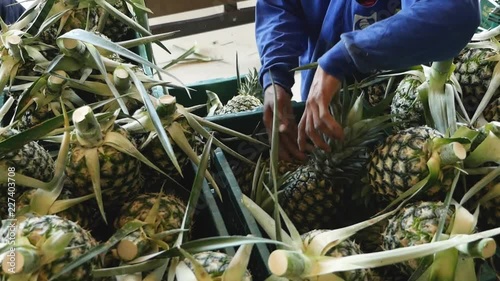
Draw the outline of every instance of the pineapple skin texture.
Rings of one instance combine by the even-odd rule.
[[[421,201],[409,204],[400,210],[391,218],[383,234],[383,243],[382,248],[385,250],[390,250],[398,248],[430,243],[437,230],[440,217],[446,211],[443,203],[439,201],[434,202],[428,201]],[[418,260],[410,260],[396,265],[405,275],[411,275],[418,266]],[[453,213],[450,208],[446,215],[444,230],[448,229]]]
[[[50,181],[54,175],[55,163],[49,152],[35,141],[25,144],[20,150],[9,152],[0,158],[0,166],[4,166],[6,170],[9,167],[15,167],[15,174],[20,174],[34,178],[46,182]],[[1,183],[0,188],[2,191],[0,194],[0,199],[3,202],[8,202],[7,197],[8,187],[7,183]],[[9,129],[0,135],[0,142],[15,135],[19,132],[13,129]],[[16,183],[16,190],[14,193],[15,200],[25,191],[29,189]],[[2,208],[0,212],[0,217],[5,219],[6,215],[5,213],[6,208]]]
[[[221,110],[215,112],[216,115],[236,113],[239,112],[250,111],[254,110],[263,105],[260,99],[254,96],[248,95],[237,95],[228,101],[227,104],[222,107]]]
[[[429,158],[428,154],[424,146],[427,140],[443,136],[438,131],[426,126],[419,126],[421,127],[410,128],[391,135],[372,152],[368,166],[368,180],[375,193],[384,200],[391,201],[423,179],[427,176],[428,172],[426,163]],[[444,172],[443,178],[425,192],[425,196],[429,198],[438,198],[450,186],[449,176]]]
[[[399,83],[392,101],[391,106],[390,113],[396,116],[392,118],[393,122],[399,122],[394,127],[399,130],[407,129],[408,128],[425,124],[424,110],[423,105],[418,96],[417,87],[421,85],[421,81],[416,77],[412,75],[408,75]]]
[[[157,233],[180,228],[186,209],[186,203],[174,195],[168,194],[161,195],[159,209],[157,217]],[[131,201],[129,201],[122,206],[120,212],[120,216],[115,220],[114,225],[116,229],[119,229],[129,222],[136,219],[141,221],[145,220],[149,212],[155,203],[158,197],[158,193],[147,193],[145,194],[140,194]],[[165,242],[170,244],[174,242],[177,236],[177,234],[163,238]]]
[[[97,245],[97,243],[90,233],[74,222],[54,215],[47,215],[45,216],[31,216],[20,222],[18,228],[18,237],[26,237],[30,240],[31,244],[35,244],[37,240],[43,236],[49,238],[53,234],[59,231],[64,231],[64,233],[73,233],[74,235],[68,246],[74,248],[70,251],[67,251],[64,255],[60,257],[48,264],[42,266],[38,271],[38,280],[48,280],[57,273],[61,271],[67,264],[77,259],[82,255],[89,251],[93,247]],[[92,269],[96,268],[100,266],[98,258],[96,257],[55,280],[60,281],[89,281],[94,280],[92,277]]]
[[[492,78],[494,67],[497,62],[493,61],[488,61],[485,59],[496,54],[494,52],[488,49],[473,49],[465,48],[455,61],[456,66],[455,75],[463,91],[462,97],[462,101],[469,117],[472,117],[487,90]],[[500,97],[500,88],[495,91],[492,100],[495,100]]]
[[[336,185],[328,179],[321,177],[312,166],[306,165],[297,169],[283,185],[283,192],[280,198],[280,204],[286,213],[290,218],[300,233],[304,233],[316,229],[328,229],[333,227],[338,224],[337,220],[338,216],[337,214],[344,190],[340,185]]]
[[[224,253],[209,251],[203,252],[197,253],[193,255],[194,259],[201,265],[202,265],[207,272],[212,278],[222,276],[222,275],[230,264],[232,257]],[[247,270],[244,277],[243,277],[242,281],[252,281],[252,277],[249,271]],[[184,259],[184,261],[191,270],[195,270],[192,264],[188,259]]]
[[[141,165],[141,161],[112,147],[104,145],[98,148],[98,153],[100,168],[100,178],[101,190],[108,189],[112,190],[102,194],[105,202],[111,205],[119,204],[131,198],[137,194],[142,187],[143,179],[140,172]],[[65,171],[69,179],[70,184],[67,184],[68,189],[77,197],[94,193],[90,175],[86,163],[84,156],[86,148],[76,143],[71,145]],[[118,132],[125,136],[129,137],[125,130],[118,129]]]

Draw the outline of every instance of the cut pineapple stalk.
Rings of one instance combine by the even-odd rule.
[[[130,89],[131,85],[131,81],[130,76],[126,69],[122,67],[118,67],[114,70],[113,75],[113,80],[116,87],[120,92],[125,92]]]
[[[96,118],[91,108],[86,106],[76,109],[73,115],[73,121],[75,128],[76,136],[80,144],[84,146],[90,147],[94,147],[100,145],[103,141],[104,137],[101,131],[101,127]]]
[[[117,247],[117,254],[120,259],[127,262],[135,259],[151,249],[151,241],[147,239],[144,235],[142,231],[137,230],[121,240]]]
[[[452,165],[456,163],[461,160],[465,159],[467,155],[467,151],[465,147],[461,144],[457,142],[453,142],[442,147],[439,152],[441,161],[441,166]]]
[[[9,274],[26,274],[35,272],[41,264],[41,258],[36,249],[25,247],[17,247],[12,251],[8,252],[5,256],[2,262],[2,269],[4,273]]]

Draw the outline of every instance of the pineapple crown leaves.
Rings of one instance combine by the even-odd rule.
[[[119,110],[109,119],[104,121],[102,125],[97,120],[92,110],[89,106],[84,106],[76,109],[72,116],[75,127],[74,134],[78,143],[82,146],[86,148],[84,155],[86,165],[89,171],[94,189],[99,208],[104,220],[106,220],[102,198],[102,194],[100,184],[100,168],[98,152],[99,147],[104,146],[109,146],[119,151],[135,158],[166,176],[171,178],[139,152],[132,142],[120,133],[111,130],[114,129],[116,117]],[[173,178],[172,182],[176,182]]]

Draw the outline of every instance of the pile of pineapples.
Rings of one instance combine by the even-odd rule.
[[[268,266],[274,275],[291,280],[499,280],[499,258],[496,252],[500,223],[500,84],[498,36],[500,28],[492,31],[476,34],[469,45],[453,60],[417,66],[402,72],[385,72],[345,86],[336,96],[331,105],[332,114],[343,127],[345,136],[343,140],[328,139],[331,151],[315,150],[305,163],[284,163],[273,156],[273,148],[260,156],[258,166],[235,164],[233,170],[243,193],[245,203],[269,236],[289,244],[291,250],[276,249],[271,255]],[[485,234],[482,238],[490,237],[477,244],[469,244],[469,252],[460,247],[442,249],[440,244],[463,235],[474,235],[479,233]],[[310,236],[316,236],[319,232],[326,232],[325,237],[317,239],[317,248],[311,248]],[[419,252],[419,246],[430,245],[425,255]],[[279,222],[283,225],[280,236],[277,231]],[[326,256],[338,258],[329,260]]]
[[[245,280],[252,279],[246,269],[252,245],[260,239],[241,237],[240,249],[233,258],[215,250],[226,247],[228,242],[213,242],[207,247],[185,244],[193,237],[204,237],[202,226],[195,233],[192,227],[196,222],[197,204],[204,179],[218,192],[218,187],[207,165],[212,145],[233,152],[212,135],[218,130],[253,142],[251,138],[209,122],[191,112],[203,106],[187,107],[177,103],[175,97],[167,93],[173,87],[185,88],[180,80],[152,62],[151,43],[167,49],[162,43],[170,34],[153,35],[148,31],[147,14],[151,12],[142,1],[104,0],[79,1],[53,0],[35,0],[15,24],[7,25],[1,22],[0,61],[0,86],[3,90],[0,114],[0,193],[2,226],[0,230],[0,277],[4,280],[195,280],[200,274]]]

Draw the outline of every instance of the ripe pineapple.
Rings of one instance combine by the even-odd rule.
[[[48,215],[44,216],[36,216],[28,217],[19,223],[16,234],[16,242],[19,243],[21,238],[26,238],[29,242],[31,247],[22,246],[23,252],[29,256],[34,256],[38,258],[46,258],[57,253],[51,248],[45,248],[41,242],[50,238],[55,239],[56,235],[67,234],[72,235],[68,245],[64,248],[71,248],[71,250],[62,252],[55,260],[49,261],[45,260],[45,264],[29,264],[34,261],[28,258],[24,259],[24,268],[27,270],[34,265],[33,273],[38,275],[38,278],[33,280],[48,280],[58,273],[68,264],[74,261],[98,244],[90,234],[90,233],[74,222],[54,215]],[[56,279],[58,281],[68,280],[83,281],[89,281],[94,280],[92,276],[92,270],[100,266],[98,258],[93,258]],[[8,233],[3,233],[2,236],[8,235]],[[60,242],[60,239],[51,242]],[[5,272],[1,272],[0,275],[5,275]],[[18,257],[19,262],[22,257]]]
[[[351,200],[352,192],[360,187],[359,182],[368,158],[367,154],[370,146],[381,138],[383,123],[390,118],[386,116],[369,119],[362,119],[362,96],[357,96],[352,108],[342,108],[339,96],[346,99],[351,98],[348,93],[337,94],[336,107],[333,111],[336,120],[344,120],[342,125],[346,134],[343,141],[329,139],[331,152],[327,152],[317,149],[313,154],[309,163],[297,169],[285,182],[282,187],[283,191],[280,197],[280,204],[301,234],[314,229],[327,229],[345,224],[346,215],[340,215],[338,210],[342,210],[342,206],[354,205],[345,203]],[[356,126],[362,122],[364,126]]]
[[[250,111],[255,109],[263,105],[262,100],[257,97],[262,95],[262,88],[259,81],[258,75],[258,71],[254,68],[247,76],[244,82],[243,82],[238,90],[238,94],[232,98],[219,110],[215,110],[215,115],[227,114],[246,111]]]
[[[426,126],[421,126],[400,131],[389,136],[372,152],[368,166],[368,180],[370,185],[377,196],[384,200],[391,201],[395,199],[404,192],[426,177],[428,173],[427,162],[431,154],[429,141],[435,138],[440,138],[444,136],[436,130]],[[440,180],[426,191],[425,195],[427,199],[439,199],[450,187],[452,181],[453,169],[443,171],[440,176]]]
[[[231,261],[232,257],[224,253],[211,251],[197,253],[193,255],[194,259],[201,265],[202,265],[209,275],[213,278],[221,276],[225,271],[229,265]],[[252,281],[252,277],[249,271],[247,270],[244,277],[241,281]],[[189,259],[184,259],[183,261],[191,270],[195,269]]]
[[[97,163],[91,162],[89,167],[89,162],[94,160],[100,162],[98,166],[100,190],[109,189],[109,191],[102,194],[105,203],[109,206],[115,206],[137,194],[142,187],[143,181],[140,171],[141,165],[141,161],[135,157],[121,151],[116,148],[112,143],[122,141],[132,149],[135,149],[128,132],[109,120],[107,124],[99,124],[93,115],[92,110],[88,107],[78,108],[73,115],[74,121],[77,125],[74,131],[74,138],[71,145],[65,169],[67,175],[69,180],[67,187],[77,197],[95,193],[95,187],[89,170],[94,169],[93,165],[97,165]]]
[[[362,90],[365,91],[366,95],[368,101],[371,106],[375,106],[381,102],[385,97],[386,99],[386,94],[390,94],[395,91],[399,84],[402,80],[402,76],[394,76],[389,78],[385,78],[377,82],[374,81],[369,83],[366,87],[361,87]],[[379,77],[376,78],[380,79]]]
[[[145,221],[153,206],[160,197],[159,205],[154,224],[151,230],[144,226],[144,230],[139,230],[135,232],[118,246],[118,255],[127,260],[131,260],[154,247],[150,241],[146,240],[146,236],[160,233],[161,232],[175,230],[181,227],[182,220],[186,211],[186,203],[174,195],[170,194],[163,194],[159,197],[159,193],[147,193],[136,196],[133,200],[127,202],[121,207],[120,216],[116,218],[114,225],[116,229],[119,229],[129,222],[135,220]],[[171,246],[178,235],[173,234],[165,236],[162,240]]]
[[[364,254],[363,253],[360,247],[357,243],[350,239],[345,239],[337,244],[337,245],[329,249],[325,252],[324,256],[339,257],[343,257],[360,254]],[[361,269],[357,270],[340,272],[336,273],[342,280],[349,281],[375,281],[380,279],[375,275],[373,271],[368,268],[366,269]],[[324,232],[324,230],[315,230],[308,232],[301,235],[302,240],[304,245],[308,245],[313,238],[320,233]]]
[[[472,117],[487,90],[492,78],[494,68],[497,62],[498,61],[489,61],[488,58],[496,55],[498,53],[486,48],[465,48],[456,60],[455,65],[456,63],[455,75],[462,89],[462,102],[469,116]],[[493,95],[492,100],[495,100],[500,97],[500,89],[497,89]]]
[[[442,202],[438,201],[434,202],[430,201],[421,201],[409,204],[401,209],[390,219],[388,224],[383,233],[384,238],[382,248],[385,250],[389,250],[404,247],[412,246],[431,242],[437,229],[440,218],[446,210]],[[403,263],[396,264],[405,275],[411,275],[418,266],[418,260],[410,260]],[[444,230],[449,226],[454,212],[450,208],[448,210],[445,223]]]
[[[43,181],[47,182],[51,180],[54,174],[55,163],[48,151],[35,141],[25,144],[20,150],[10,152],[0,157],[0,167],[6,171],[10,167],[15,168],[15,173],[27,176]],[[10,138],[19,132],[17,130],[8,128],[0,128],[0,141]],[[6,204],[7,201],[8,183],[1,183],[0,188],[2,192],[0,195],[0,200]],[[14,193],[15,199],[23,193],[27,188],[16,183],[16,190]],[[6,208],[1,208],[0,215],[1,219],[6,217]]]
[[[400,130],[425,124],[424,109],[422,103],[419,99],[417,89],[417,87],[421,85],[422,81],[416,76],[407,74],[397,87],[396,92],[391,104],[391,114],[395,115],[393,119],[396,128]]]

